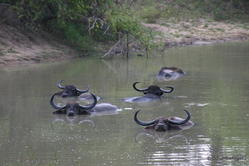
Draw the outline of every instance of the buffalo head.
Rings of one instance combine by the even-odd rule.
[[[89,91],[89,89],[83,90],[81,90],[77,88],[73,85],[67,85],[63,86],[62,84],[63,80],[62,80],[57,83],[57,87],[63,90],[63,91],[60,92],[60,96],[64,98],[67,97],[75,97],[79,96],[83,93],[85,93]]]
[[[161,96],[165,93],[171,93],[174,89],[173,87],[169,87],[169,86],[165,88],[168,88],[169,90],[164,89],[159,87],[155,85],[152,85],[147,88],[145,88],[141,89],[136,87],[136,83],[137,84],[141,82],[136,82],[134,83],[133,84],[133,88],[137,91],[142,92],[146,95],[147,94],[152,94],[157,96]]]
[[[160,80],[164,80],[168,81],[171,80],[175,80],[180,77],[184,75],[185,74],[182,69],[175,67],[162,67],[159,72],[157,76],[158,79]]]
[[[182,119],[177,117],[173,117],[167,118],[161,117],[154,120],[150,121],[147,122],[138,120],[137,115],[140,112],[138,111],[136,112],[134,116],[134,119],[137,124],[144,126],[146,126],[146,129],[153,129],[160,132],[167,131],[173,129],[182,129],[181,126],[182,125],[186,125],[189,121],[191,117],[190,113],[186,110],[183,111],[185,111],[187,115],[186,119]],[[192,125],[192,122],[188,124],[188,125]]]
[[[97,100],[95,95],[93,94],[90,95],[93,97],[94,101],[91,105],[85,106],[83,106],[76,102],[70,102],[68,103],[64,106],[58,106],[58,105],[54,103],[54,97],[56,96],[60,96],[60,92],[53,94],[50,100],[50,103],[53,108],[57,110],[53,113],[56,114],[67,114],[69,116],[79,115],[86,114],[90,114],[92,108],[94,108],[97,103]]]

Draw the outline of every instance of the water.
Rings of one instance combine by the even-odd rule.
[[[196,165],[200,166],[211,165],[249,165],[249,134],[248,130],[249,122],[249,42],[243,43],[230,43],[207,46],[200,46],[176,48],[170,49],[163,53],[158,53],[148,59],[141,57],[135,57],[128,60],[123,59],[115,60],[102,60],[94,58],[84,58],[68,62],[34,65],[19,67],[4,68],[0,69],[1,80],[0,85],[1,98],[0,103],[0,166],[7,166],[102,166],[106,165],[110,166],[157,165]],[[69,119],[63,116],[56,116],[52,114],[53,110],[49,104],[49,97],[58,90],[55,85],[56,81],[65,79],[65,83],[74,84],[79,88],[84,89],[88,84],[92,92],[104,98],[101,102],[108,102],[119,106],[122,110],[118,114],[101,116],[81,116],[74,119]],[[154,132],[147,132],[133,121],[134,112],[139,109],[143,110],[138,117],[143,120],[151,120],[159,116],[171,116],[186,117],[182,109],[188,109],[191,113],[195,126],[187,130],[162,133]],[[141,95],[132,89],[132,83],[136,81],[145,82],[140,87],[155,84],[162,86],[170,85],[175,87],[175,91],[168,95],[160,102],[147,105],[138,105],[121,102],[122,98]],[[179,66],[187,73],[184,77],[178,80],[165,83],[159,82],[155,79],[156,72],[163,66]]]

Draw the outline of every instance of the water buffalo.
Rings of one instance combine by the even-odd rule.
[[[175,80],[179,78],[185,74],[182,69],[175,67],[162,67],[157,75],[157,79],[160,81],[168,81]]]
[[[73,85],[67,85],[63,86],[62,84],[63,80],[62,80],[57,83],[57,87],[63,90],[63,91],[60,92],[60,94],[57,94],[64,98],[67,97],[77,97],[84,93],[88,92],[89,90],[90,89],[82,90],[81,90],[77,88]]]
[[[168,88],[168,90],[161,88],[156,85],[152,85],[147,88],[137,88],[136,85],[141,82],[134,82],[133,85],[133,87],[136,91],[144,93],[144,96],[133,97],[125,98],[124,100],[125,102],[136,103],[142,103],[154,101],[160,99],[161,96],[165,93],[171,93],[174,89],[174,88],[169,86],[165,88]]]
[[[89,89],[83,90],[81,90],[77,88],[73,85],[67,85],[63,86],[62,84],[63,80],[62,80],[57,83],[57,87],[63,90],[63,91],[60,92],[59,96],[63,97],[61,98],[75,97],[79,97],[77,98],[81,101],[87,101],[92,100],[92,96],[88,93],[86,92],[89,92]],[[96,96],[97,100],[99,101],[101,98],[98,96]]]
[[[146,95],[147,94],[152,94],[157,96],[161,96],[165,93],[171,93],[174,89],[173,87],[169,87],[169,86],[165,88],[169,88],[169,90],[164,89],[159,87],[155,85],[151,85],[147,88],[140,89],[136,87],[136,83],[137,84],[141,82],[135,82],[134,84],[133,82],[133,87],[136,91],[141,92],[142,92]]]
[[[119,109],[118,108],[118,107],[109,103],[103,103],[97,104],[97,97],[93,94],[91,94],[93,100],[94,100],[92,104],[89,106],[83,106],[78,103],[76,102],[78,101],[72,101],[68,102],[65,106],[58,106],[58,105],[54,103],[54,97],[60,95],[60,93],[56,93],[51,97],[50,102],[51,106],[55,109],[58,109],[54,112],[52,113],[57,114],[67,114],[68,116],[81,115],[90,115],[88,114],[95,115],[105,115],[116,114]]]
[[[67,114],[69,116],[74,116],[75,114],[80,115],[85,114],[90,114],[91,109],[95,107],[97,103],[96,95],[92,94],[91,95],[94,101],[91,105],[87,106],[83,106],[76,102],[70,102],[68,103],[64,106],[58,106],[58,105],[54,103],[54,97],[56,96],[60,96],[61,94],[60,92],[53,94],[50,100],[50,103],[53,108],[57,110],[56,111],[52,113],[57,114]]]
[[[185,111],[187,115],[186,119],[184,119],[177,117],[168,117],[170,118],[161,117],[157,118],[154,120],[146,122],[138,120],[137,115],[140,111],[141,110],[135,112],[134,119],[137,124],[144,126],[146,126],[145,130],[146,129],[152,129],[156,131],[162,132],[170,130],[177,130],[184,129],[184,127],[188,127],[193,126],[193,122],[191,121],[190,120],[191,116],[189,112],[187,110],[183,110]]]

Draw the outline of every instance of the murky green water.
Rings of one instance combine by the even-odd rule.
[[[214,165],[249,165],[249,134],[248,130],[249,122],[249,42],[243,43],[231,43],[197,47],[173,48],[160,55],[152,56],[148,59],[141,57],[137,57],[126,60],[103,60],[92,58],[86,58],[67,62],[52,64],[32,65],[28,67],[14,68],[0,68],[0,90],[1,94],[0,107],[0,166],[82,166],[97,166],[112,165],[116,166],[151,165]],[[77,117],[73,120],[53,115],[53,110],[49,104],[50,95],[59,90],[54,86],[57,81],[62,79],[66,80],[65,82],[74,84],[83,89],[89,85],[93,92],[103,98],[102,102],[108,102],[119,106],[124,110],[115,115],[95,116],[91,117],[87,116]],[[162,133],[145,132],[142,127],[134,123],[133,119],[134,111],[141,108],[143,112],[138,116],[143,120],[150,120],[158,116],[174,116],[185,117],[183,109],[189,110],[192,114],[192,121],[196,123],[194,127],[187,130]],[[159,102],[151,105],[138,105],[122,103],[121,98],[141,95],[133,90],[131,84],[136,81],[142,81],[144,86],[152,84],[165,85],[171,85],[175,87],[175,91]],[[154,76],[162,66],[179,66],[187,73],[182,79],[165,83],[158,83]]]

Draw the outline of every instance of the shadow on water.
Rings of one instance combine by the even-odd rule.
[[[163,53],[159,53],[151,56],[147,59],[140,57],[131,58],[127,61],[122,59],[104,60],[92,58],[85,58],[64,63],[34,65],[17,69],[9,68],[0,69],[1,78],[0,85],[1,96],[0,105],[0,165],[6,166],[19,165],[23,166],[74,165],[82,165],[86,162],[88,166],[103,165],[247,165],[249,152],[248,114],[249,102],[249,69],[248,42],[242,43],[232,43],[193,47],[177,48],[170,49]],[[117,114],[101,116],[90,116],[74,117],[77,119],[68,119],[64,116],[57,117],[52,114],[53,110],[49,104],[49,97],[58,90],[55,85],[57,81],[62,79],[71,84],[75,84],[79,88],[83,89],[89,85],[90,91],[102,97],[101,102],[106,102],[116,105],[123,110]],[[143,119],[147,120],[159,116],[184,116],[183,110],[187,109],[192,115],[191,119],[196,125],[187,130],[162,133],[147,133],[133,121],[134,112],[138,109],[143,109]],[[176,91],[167,95],[159,102],[146,105],[136,105],[122,102],[122,98],[139,95],[133,90],[132,83],[137,81],[144,82],[144,85],[156,84],[162,86],[173,86]],[[158,82],[155,76],[162,66],[176,66],[183,69],[186,75],[178,80],[165,82]]]

